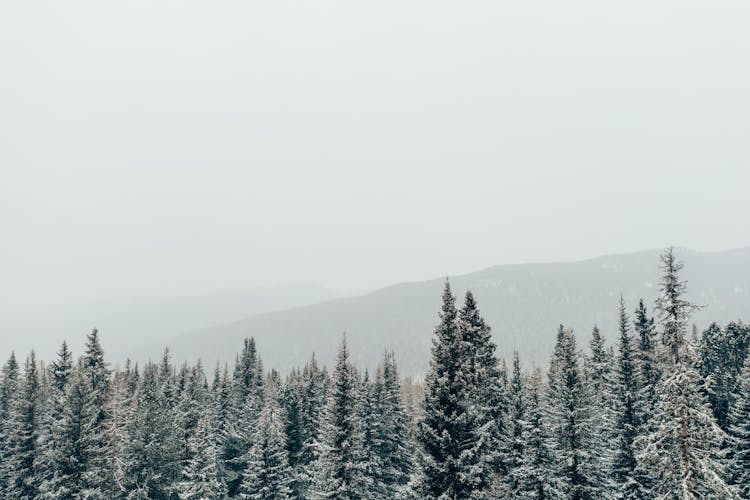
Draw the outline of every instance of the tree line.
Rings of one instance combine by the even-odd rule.
[[[642,299],[631,312],[620,297],[617,340],[609,347],[596,325],[583,352],[573,331],[560,325],[548,367],[524,369],[516,351],[508,368],[499,355],[473,294],[467,291],[460,309],[446,280],[428,371],[421,386],[403,383],[393,352],[386,352],[374,373],[353,367],[345,337],[330,373],[314,359],[282,377],[276,370],[265,370],[252,338],[246,340],[231,370],[217,367],[209,378],[201,364],[173,366],[166,351],[161,361],[112,369],[105,359],[97,330],[88,335],[84,353],[76,360],[64,342],[55,360],[45,366],[31,352],[21,366],[12,353],[0,373],[0,497],[17,499],[177,499],[392,498],[653,499],[750,498],[750,328],[739,321],[722,326],[712,324],[699,335],[689,318],[698,307],[686,299],[686,283],[679,278],[682,265],[671,248],[662,253],[660,290],[651,314]]]

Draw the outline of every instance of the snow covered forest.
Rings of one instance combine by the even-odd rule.
[[[399,377],[396,353],[385,352],[379,367],[372,372],[352,366],[344,337],[335,365],[328,370],[311,357],[305,366],[284,374],[264,367],[252,337],[246,340],[233,366],[220,366],[208,373],[201,364],[173,366],[166,351],[160,362],[114,368],[107,364],[96,329],[88,335],[85,351],[77,360],[63,342],[57,358],[46,364],[30,353],[23,361],[11,354],[0,375],[0,497],[11,499],[161,499],[408,498],[661,499],[750,498],[750,327],[740,322],[710,326],[700,333],[690,319],[699,306],[686,300],[686,283],[679,278],[682,264],[670,248],[661,257],[660,295],[655,304],[612,304],[620,326],[615,344],[608,346],[596,325],[589,334],[574,333],[563,325],[549,333],[555,350],[546,368],[522,366],[518,353],[507,363],[496,355],[490,328],[482,318],[476,298],[468,291],[459,306],[446,281],[439,320],[435,329],[429,371],[419,383]]]

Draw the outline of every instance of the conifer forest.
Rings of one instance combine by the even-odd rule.
[[[524,366],[522,352],[501,360],[489,326],[481,316],[481,299],[470,292],[457,299],[446,281],[434,332],[429,371],[421,378],[401,377],[398,366],[399,352],[385,352],[376,370],[353,366],[345,335],[334,366],[323,367],[312,354],[305,365],[283,374],[265,365],[252,337],[245,340],[234,362],[213,367],[173,363],[167,350],[160,361],[116,366],[107,361],[98,331],[89,332],[83,353],[73,353],[63,341],[55,359],[42,361],[33,354],[11,353],[0,374],[0,497],[7,499],[367,499],[750,499],[750,327],[740,321],[697,328],[690,317],[701,305],[688,301],[681,260],[670,247],[653,266],[659,290],[656,303],[613,301],[612,312],[618,319],[616,336],[604,335],[595,324],[590,332],[573,332],[563,324],[548,333],[555,350],[545,366]]]

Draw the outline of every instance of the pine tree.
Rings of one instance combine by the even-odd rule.
[[[326,404],[329,381],[325,370],[319,368],[314,353],[312,357],[304,367],[300,376],[299,385],[299,437],[300,447],[298,451],[290,454],[290,464],[293,468],[293,490],[296,496],[305,496],[310,489],[316,475],[319,461],[323,448],[321,432],[323,425],[323,415]]]
[[[619,332],[617,364],[614,393],[615,426],[616,432],[614,438],[613,477],[619,497],[629,499],[642,498],[643,492],[636,473],[636,459],[637,449],[635,445],[636,438],[643,433],[642,397],[643,393],[635,345],[631,333],[624,301],[621,296],[619,314]]]
[[[558,337],[559,345],[556,349],[556,354],[551,364],[550,375],[549,400],[546,417],[550,426],[551,447],[556,465],[556,473],[563,497],[573,500],[603,498],[606,491],[605,482],[601,468],[597,439],[602,438],[597,432],[595,422],[598,417],[595,413],[596,406],[593,395],[580,366],[580,354],[577,349],[574,335],[571,331],[565,330]]]
[[[417,495],[432,498],[444,497],[449,498],[480,497],[489,489],[488,462],[482,463],[487,434],[479,432],[488,430],[478,418],[479,412],[475,411],[476,390],[486,390],[487,386],[478,387],[471,384],[472,378],[476,379],[475,368],[482,363],[476,360],[473,368],[465,357],[468,352],[458,322],[458,313],[455,306],[455,299],[446,280],[439,326],[435,329],[430,367],[425,382],[424,416],[419,424],[418,437],[422,446],[418,484],[414,485]]]
[[[742,499],[750,499],[750,356],[747,356],[741,373],[739,377],[737,391],[729,415],[729,432],[731,439],[729,448],[730,456],[728,475],[730,482],[737,486]]]
[[[178,495],[181,500],[198,500],[218,498],[223,498],[226,494],[225,486],[221,480],[219,473],[220,452],[219,447],[220,440],[217,429],[216,406],[210,404],[199,418],[194,432],[190,435],[189,449],[194,450],[189,459],[183,465],[182,479],[178,485]]]
[[[513,477],[517,483],[516,490],[512,492],[518,498],[544,500],[560,498],[561,491],[558,479],[552,472],[556,465],[549,444],[551,440],[550,430],[545,420],[546,408],[541,371],[535,368],[528,380],[526,394],[526,418],[523,422],[522,440],[524,448],[521,464],[513,472]]]
[[[126,488],[129,493],[129,498],[141,498],[168,499],[175,490],[180,471],[179,454],[179,443],[177,429],[170,406],[166,404],[170,397],[171,385],[164,375],[164,369],[150,363],[145,366],[135,403],[133,416],[128,427],[129,440],[125,458],[127,468],[126,477]]]
[[[91,490],[87,493],[93,498],[105,498],[106,485],[110,478],[108,474],[107,458],[109,454],[105,435],[106,419],[105,404],[108,394],[111,374],[105,360],[97,329],[93,329],[87,337],[84,355],[82,359],[82,373],[90,386],[89,399],[85,402],[90,406],[85,412],[94,416],[88,427],[87,447],[86,482]]]
[[[51,378],[46,398],[45,410],[39,438],[41,452],[36,466],[38,471],[40,488],[39,494],[40,498],[54,498],[52,486],[57,468],[55,456],[60,444],[56,441],[60,434],[59,429],[62,424],[64,413],[65,392],[73,369],[72,354],[68,348],[67,344],[64,340],[58,353],[57,359],[50,364],[49,371]]]
[[[6,495],[9,481],[9,470],[8,465],[11,459],[11,411],[18,384],[18,364],[13,351],[2,369],[2,375],[0,379],[0,495]]]
[[[254,424],[262,405],[263,393],[263,371],[262,362],[257,352],[255,342],[253,338],[244,339],[243,351],[235,366],[231,387],[230,411],[227,420],[223,450],[223,457],[222,476],[226,482],[229,497],[237,496],[243,479],[244,470],[246,466],[245,459],[250,446],[248,428]]]
[[[724,472],[721,460],[721,447],[726,435],[717,424],[704,392],[703,380],[696,368],[697,361],[694,347],[687,344],[686,331],[690,314],[697,307],[684,298],[686,283],[680,280],[678,273],[683,264],[676,259],[673,249],[669,248],[662,257],[663,276],[657,306],[665,354],[664,372],[657,388],[659,397],[650,424],[651,434],[637,440],[640,451],[637,457],[639,474],[648,478],[652,496],[659,498],[689,499],[698,498],[730,498],[734,495],[723,479]]]
[[[8,465],[8,487],[7,491],[11,497],[21,499],[31,499],[37,496],[39,483],[35,465],[39,452],[37,440],[39,433],[39,408],[40,404],[39,393],[39,379],[36,358],[33,350],[24,363],[24,376],[12,401],[9,439],[10,443],[10,455]]]
[[[503,360],[501,367],[495,354],[496,346],[492,340],[490,328],[481,316],[475,299],[471,291],[466,291],[464,304],[459,313],[458,325],[463,351],[460,355],[463,361],[470,401],[469,405],[474,445],[470,455],[465,453],[464,474],[473,476],[470,480],[476,490],[486,489],[491,482],[493,472],[507,473],[507,458],[504,452],[507,448],[507,390],[508,382],[507,369]]]
[[[107,417],[104,427],[106,468],[108,472],[108,483],[105,487],[108,492],[116,494],[124,494],[126,487],[127,466],[125,458],[130,437],[128,431],[128,425],[133,416],[133,408],[136,403],[136,399],[129,386],[131,375],[130,364],[128,360],[125,370],[116,372],[110,384],[110,394],[105,404],[105,410]]]
[[[385,498],[395,498],[403,494],[407,485],[413,462],[412,454],[409,447],[410,443],[410,421],[403,404],[397,366],[394,353],[390,352],[384,355],[381,367],[378,371],[375,386],[375,393],[374,414],[378,423],[375,450],[379,466],[378,475],[374,478],[376,483],[375,491]]]
[[[370,491],[372,479],[365,475],[365,455],[362,446],[362,430],[357,419],[359,412],[359,399],[358,390],[360,383],[356,370],[350,363],[348,347],[344,338],[340,347],[334,372],[326,415],[325,434],[325,445],[321,459],[321,474],[317,487],[324,498],[350,499],[366,498],[366,493]]]
[[[258,419],[258,423],[253,434],[252,445],[248,453],[247,466],[244,473],[240,497],[255,500],[264,500],[292,498],[292,491],[290,485],[292,481],[292,472],[288,462],[287,445],[284,430],[285,417],[277,399],[276,388],[272,386],[266,392],[263,407]]]
[[[737,380],[748,352],[748,345],[750,341],[750,328],[740,323],[730,323],[723,329],[713,322],[702,334],[700,344],[700,373],[706,380],[706,388],[709,400],[718,424],[725,430],[729,426],[728,415],[737,385]]]
[[[637,347],[637,359],[642,387],[643,411],[645,415],[651,415],[658,399],[657,394],[657,386],[661,376],[660,362],[657,354],[659,349],[658,336],[654,323],[654,318],[648,316],[647,310],[641,298],[635,313],[634,325]]]
[[[509,385],[509,410],[507,428],[508,455],[507,460],[509,489],[513,497],[520,497],[525,487],[523,478],[526,472],[521,470],[524,462],[525,445],[524,432],[526,428],[526,396],[524,392],[524,384],[518,352],[514,351],[513,357],[512,374]]]

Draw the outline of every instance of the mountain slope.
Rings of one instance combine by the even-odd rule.
[[[241,321],[187,333],[168,342],[175,360],[202,358],[209,366],[218,361],[231,362],[244,337],[254,336],[266,365],[284,370],[302,363],[314,350],[323,362],[330,365],[342,333],[347,332],[354,360],[362,366],[374,366],[386,348],[395,350],[404,373],[421,374],[427,366],[433,327],[437,321],[443,279],[399,284],[357,297],[335,299],[327,302],[249,317]],[[607,256],[579,262],[497,266],[470,274],[450,278],[454,292],[462,296],[467,288],[474,292],[481,310],[491,327],[501,355],[508,357],[516,348],[527,361],[545,364],[559,323],[573,327],[580,337],[580,345],[586,346],[592,324],[598,323],[607,337],[613,340],[619,295],[623,294],[629,310],[633,310],[639,297],[643,297],[651,311],[657,291],[660,270],[657,250],[630,254]],[[711,319],[720,322],[750,317],[750,248],[716,253],[678,252],[686,262],[685,273],[691,299],[707,306],[694,317],[699,328],[705,327]],[[136,358],[157,357],[162,345],[132,353]]]

